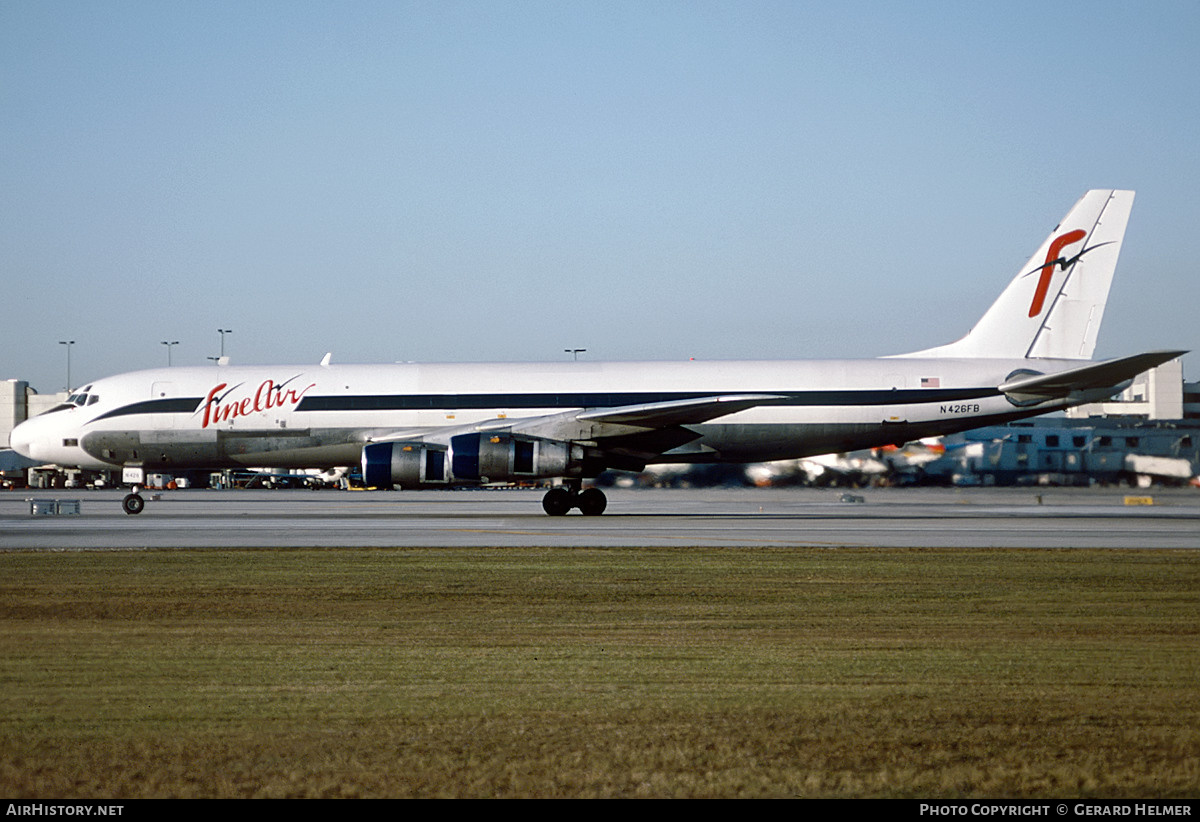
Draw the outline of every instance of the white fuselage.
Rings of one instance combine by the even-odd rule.
[[[20,424],[11,436],[14,449],[43,463],[101,469],[137,464],[149,470],[216,469],[229,467],[322,468],[355,464],[364,445],[375,440],[443,440],[452,433],[509,428],[552,438],[555,431],[538,429],[538,419],[552,419],[572,410],[634,406],[715,395],[761,394],[776,397],[771,402],[683,427],[692,440],[661,449],[651,462],[747,462],[789,458],[882,445],[1042,413],[1091,399],[1080,397],[1018,408],[995,388],[1017,371],[1057,372],[1079,364],[1071,360],[882,358],[861,360],[669,362],[605,362],[197,367],[148,370],[97,380],[76,393],[77,401]]]

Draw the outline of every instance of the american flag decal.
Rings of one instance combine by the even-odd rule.
[[[920,386],[923,388],[936,388],[940,387],[940,378],[934,377],[922,377],[920,380]]]

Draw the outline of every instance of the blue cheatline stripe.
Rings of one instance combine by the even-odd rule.
[[[175,413],[194,413],[203,401],[203,398],[168,398],[164,399],[151,400],[135,403],[117,408],[98,417],[93,421],[122,416],[146,414]]]
[[[364,411],[545,408],[609,408],[675,401],[698,400],[732,394],[766,394],[779,396],[783,399],[762,402],[763,406],[834,406],[889,405],[960,401],[999,395],[995,387],[953,389],[878,389],[864,390],[693,392],[600,392],[452,394],[346,395],[305,396],[295,410],[303,412],[328,411]]]
[[[296,407],[296,412],[352,411],[449,410],[543,408],[607,408],[675,401],[698,400],[732,394],[771,394],[783,399],[767,401],[761,405],[796,407],[831,406],[894,405],[961,401],[999,395],[995,387],[954,389],[880,389],[858,390],[698,392],[603,392],[447,394],[359,395],[305,396]],[[205,398],[190,397],[148,400],[116,408],[98,417],[94,421],[124,416],[171,413],[195,413]]]

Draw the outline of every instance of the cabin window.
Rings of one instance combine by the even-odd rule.
[[[63,447],[78,447],[78,439],[74,438],[67,438],[63,440]]]
[[[1045,439],[1045,443],[1047,447],[1059,447],[1059,439],[1060,439],[1058,435],[1047,435]]]
[[[1076,436],[1072,439],[1074,447],[1079,448],[1083,448],[1086,444],[1086,436]]]

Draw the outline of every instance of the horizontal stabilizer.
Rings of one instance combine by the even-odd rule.
[[[782,399],[780,395],[762,394],[745,394],[741,395],[724,395],[601,409],[581,413],[576,416],[577,421],[616,424],[639,427],[656,428],[674,425],[696,424]]]
[[[1038,402],[1067,396],[1074,392],[1110,388],[1117,389],[1121,384],[1150,369],[1183,355],[1186,351],[1171,350],[1150,352],[1123,358],[1104,361],[1052,374],[1040,375],[1023,375],[1007,381],[998,387],[1009,399],[1019,404]]]

